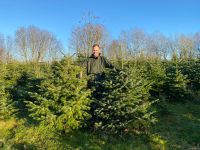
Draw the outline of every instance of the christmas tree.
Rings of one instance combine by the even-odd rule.
[[[166,78],[164,82],[163,89],[163,90],[165,93],[167,99],[171,101],[184,101],[188,93],[187,89],[187,85],[188,81],[187,76],[182,74],[181,70],[179,69],[178,60],[173,60],[172,63],[168,64],[168,66],[166,68]]]
[[[153,115],[154,111],[150,109],[153,102],[149,100],[149,91],[151,88],[151,83],[145,79],[142,75],[140,70],[133,67],[134,68],[129,68],[124,71],[117,71],[116,69],[105,71],[104,79],[96,84],[96,89],[93,93],[94,103],[92,107],[94,111],[93,119],[94,121],[94,126],[98,129],[105,131],[116,133],[121,132],[128,131],[136,133],[146,133],[150,125],[156,121]]]
[[[15,115],[16,110],[13,106],[13,103],[10,98],[9,92],[7,88],[7,81],[5,79],[7,71],[6,64],[0,63],[1,74],[0,77],[0,119],[6,119],[10,118],[14,113]]]
[[[67,132],[73,129],[76,129],[84,125],[86,120],[90,118],[90,114],[88,113],[91,100],[90,101],[89,97],[91,93],[87,88],[87,80],[84,78],[78,79],[77,75],[82,69],[81,67],[73,65],[70,59],[66,58],[59,62],[54,62],[51,67],[51,71],[49,75],[44,79],[39,86],[39,92],[29,92],[30,96],[35,99],[32,101],[27,101],[27,105],[31,114],[29,115],[33,118],[40,121],[45,124]]]

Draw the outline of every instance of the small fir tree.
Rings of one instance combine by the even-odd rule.
[[[188,81],[187,76],[182,74],[181,70],[179,68],[178,63],[177,61],[179,60],[175,60],[171,62],[173,63],[169,63],[167,67],[166,68],[166,78],[163,87],[163,91],[165,92],[166,98],[170,101],[185,101],[188,93],[187,86]]]
[[[0,119],[7,119],[9,118],[16,113],[16,109],[14,108],[12,100],[10,98],[9,92],[7,88],[7,84],[5,79],[7,71],[6,66],[5,64],[1,63],[0,66],[1,73],[0,78]]]

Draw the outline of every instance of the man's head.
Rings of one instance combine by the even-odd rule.
[[[94,44],[92,47],[92,53],[94,57],[98,57],[100,54],[100,46],[98,44]]]

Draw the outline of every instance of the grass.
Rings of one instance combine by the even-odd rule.
[[[163,150],[167,149],[172,150],[181,150],[185,149],[192,150],[200,150],[200,104],[190,103],[186,103],[182,104],[178,103],[174,104],[170,104],[166,103],[158,114],[158,121],[156,125],[151,128],[151,135],[147,137],[148,136],[136,136],[132,135],[118,136],[112,136],[101,133],[93,133],[86,131],[78,131],[71,133],[63,135],[57,133],[53,131],[45,130],[44,127],[31,126],[27,126],[17,122],[14,119],[5,121],[0,121],[0,141],[4,141],[4,145],[0,149],[54,149],[58,149],[93,150],[99,150],[103,149],[108,150],[146,150],[150,149],[154,150]]]
[[[179,104],[181,103],[177,104],[167,104],[165,109],[169,112],[167,113],[159,116],[159,121],[155,127],[154,125],[153,132],[161,136],[167,141],[167,145],[168,149],[181,149],[179,150],[186,149],[200,149],[200,104],[190,103]]]
[[[11,119],[6,121],[4,120],[0,120],[0,141],[1,141],[7,136],[10,134],[10,130],[16,126],[17,124],[16,120],[15,119]]]

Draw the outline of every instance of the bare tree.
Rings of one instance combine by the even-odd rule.
[[[0,61],[4,61],[4,57],[5,49],[4,37],[3,34],[0,34]]]
[[[187,58],[193,58],[195,55],[194,47],[195,47],[193,39],[191,37],[183,35],[181,35],[178,40],[179,52],[180,58],[184,59]]]
[[[107,36],[105,27],[103,25],[97,24],[88,23],[83,26],[74,28],[74,29],[72,32],[72,34],[70,42],[70,47],[77,52],[80,53],[86,57],[88,57],[91,53],[91,51],[92,45],[98,43],[101,47],[103,53],[103,49],[104,51],[107,45]]]
[[[59,42],[53,34],[46,30],[43,30],[37,27],[33,26],[29,26],[28,28],[23,27],[19,28],[16,32],[15,37],[16,44],[22,57],[23,57],[26,62],[30,61],[33,62],[40,62],[46,60],[52,59],[57,55],[54,55],[58,53],[61,51],[62,47],[61,43]]]
[[[13,60],[12,54],[11,54],[13,50],[13,41],[11,37],[9,36],[6,37],[2,34],[0,34],[0,60],[5,62],[9,62],[9,61]]]
[[[104,25],[97,23],[95,23],[94,19],[95,21],[96,17],[90,15],[88,16],[89,18],[90,19],[84,18],[84,23],[77,26],[72,30],[72,32],[70,40],[70,49],[84,56],[85,57],[89,57],[91,53],[91,49],[93,44],[97,44],[97,42],[100,46],[103,54],[108,44],[109,35]]]
[[[19,28],[16,32],[15,35],[15,37],[16,45],[19,50],[20,54],[21,54],[22,58],[24,58],[27,63],[30,58],[30,54],[31,54],[30,50],[28,46],[28,40],[27,29],[24,27]]]
[[[146,46],[146,40],[147,36],[145,32],[141,29],[135,28],[134,29],[127,31],[125,31],[121,32],[120,36],[119,40],[120,39],[121,44],[124,50],[125,48],[127,52],[126,54],[129,55],[126,57],[134,57],[142,54],[143,53],[144,53]]]
[[[13,61],[14,59],[13,53],[15,52],[14,49],[14,42],[13,37],[9,36],[7,36],[6,39],[5,43],[6,55],[6,61],[9,62]]]
[[[126,51],[124,50],[122,50],[122,45],[121,44],[123,43],[119,43],[121,42],[117,40],[113,40],[109,46],[108,45],[107,53],[106,53],[108,58],[115,61],[118,60],[124,59],[124,56],[126,55],[122,54]]]
[[[194,45],[194,49],[196,53],[196,56],[199,57],[200,57],[200,32],[196,32],[198,33],[195,33],[193,37]]]
[[[159,32],[156,32],[156,33],[149,35],[147,39],[147,44],[146,49],[149,56],[153,56],[161,59],[165,59],[169,58],[171,50],[171,42],[169,38],[168,38],[164,35]]]

